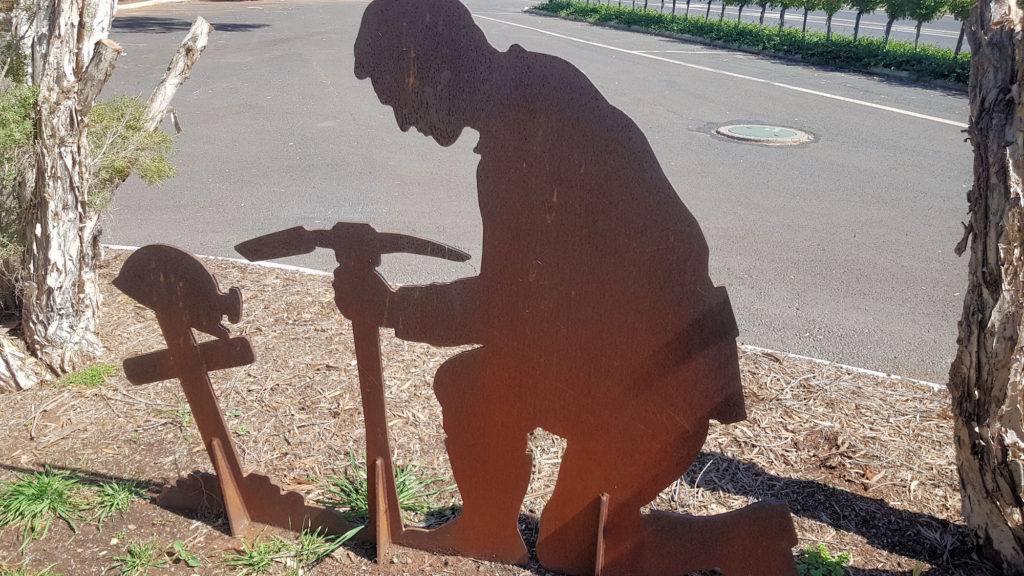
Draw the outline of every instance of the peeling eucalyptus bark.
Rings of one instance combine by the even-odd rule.
[[[91,214],[87,206],[89,177],[86,115],[116,59],[116,50],[100,50],[92,67],[80,61],[83,54],[93,54],[93,47],[83,50],[83,43],[92,39],[93,23],[88,19],[97,17],[96,5],[107,0],[40,1],[36,4],[40,12],[48,14],[49,28],[33,41],[34,50],[45,44],[45,54],[33,53],[33,74],[39,87],[37,134],[35,149],[36,173],[35,186],[26,211],[26,248],[24,264],[22,327],[27,348],[57,374],[75,371],[103,351],[97,334],[100,295],[95,276],[97,215]],[[79,89],[87,86],[85,101]]]
[[[974,147],[974,185],[968,195],[970,219],[966,234],[973,234],[963,315],[959,325],[958,352],[951,366],[949,386],[953,401],[954,435],[965,519],[984,549],[998,556],[1008,574],[1024,574],[1024,432],[1022,428],[1024,404],[1024,346],[1022,318],[1024,307],[1024,205],[1021,176],[1024,171],[1024,103],[1019,92],[1024,84],[1024,68],[1017,64],[1024,56],[1021,11],[1012,0],[981,1],[972,11],[967,32],[972,51],[969,91],[971,108],[968,135]]]

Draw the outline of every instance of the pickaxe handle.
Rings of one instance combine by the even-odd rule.
[[[378,562],[382,561],[392,540],[401,535],[403,524],[399,506],[388,433],[378,326],[353,320],[353,329],[366,438],[368,505],[370,532],[376,536]]]

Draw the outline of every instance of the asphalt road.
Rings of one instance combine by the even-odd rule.
[[[711,246],[712,278],[728,287],[740,326],[741,342],[944,383],[954,348],[968,261],[953,256],[966,210],[965,194],[971,178],[971,151],[960,130],[967,117],[966,95],[787,63],[736,52],[524,14],[519,0],[472,0],[468,3],[492,43],[503,50],[512,43],[565,58],[585,72],[612,103],[625,111],[644,130],[675,189],[698,218]],[[368,82],[357,82],[352,73],[352,44],[364,4],[356,1],[264,1],[256,3],[190,3],[126,11],[116,20],[112,37],[127,49],[105,94],[148,94],[193,18],[201,13],[218,28],[191,79],[174,101],[184,132],[178,139],[179,176],[159,189],[148,189],[134,177],[124,184],[105,223],[105,242],[130,246],[164,241],[201,254],[233,256],[232,246],[245,238],[296,225],[327,226],[338,220],[368,221],[383,230],[411,233],[455,244],[478,257],[481,233],[475,195],[475,133],[468,132],[450,149],[416,134],[399,132],[390,110],[380,105]],[[816,136],[812,144],[776,148],[737,143],[712,135],[714,127],[739,121],[797,127]],[[475,273],[472,263],[451,266],[406,256],[385,261],[384,274],[398,284],[437,281]],[[290,262],[330,270],[331,255],[319,252]]]

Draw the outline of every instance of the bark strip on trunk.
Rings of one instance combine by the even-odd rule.
[[[50,23],[45,58],[35,65],[39,89],[36,151],[36,186],[27,208],[25,275],[22,320],[25,341],[30,351],[57,373],[71,372],[102,351],[96,332],[100,295],[94,278],[92,230],[87,205],[88,189],[88,149],[82,117],[79,113],[78,82],[77,76],[81,18],[81,2],[56,2]]]
[[[86,117],[113,71],[118,57],[123,53],[122,47],[108,39],[98,41],[92,55],[92,59],[86,69],[80,82],[78,99],[79,105],[79,114]]]
[[[204,18],[198,17],[173,57],[162,80],[155,89],[147,103],[148,111],[145,125],[147,130],[154,130],[165,115],[178,88],[187,81],[193,67],[207,46],[209,35],[213,28]]]
[[[969,92],[971,106],[968,133],[974,148],[974,185],[968,196],[971,218],[968,228],[974,235],[970,248],[968,287],[959,328],[958,351],[951,367],[949,384],[953,405],[955,443],[965,518],[982,546],[999,557],[1007,574],[1024,574],[1024,432],[1022,428],[1024,396],[1024,346],[1022,318],[1024,307],[1024,206],[1021,179],[1024,166],[1024,135],[1022,131],[1024,68],[1016,64],[1023,56],[1021,12],[1013,0],[983,0],[972,11],[967,33],[972,50]]]
[[[37,360],[28,354],[20,340],[0,333],[0,393],[24,390],[35,386],[47,377],[46,371]]]

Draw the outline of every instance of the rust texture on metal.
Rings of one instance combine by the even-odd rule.
[[[209,494],[217,494],[227,514],[232,535],[246,534],[261,524],[294,530],[311,525],[322,527],[330,533],[342,534],[355,527],[330,510],[306,504],[301,494],[283,491],[265,476],[244,473],[208,375],[212,371],[251,364],[255,358],[250,342],[244,337],[232,338],[221,320],[226,316],[231,323],[238,323],[242,314],[242,297],[239,288],[230,288],[226,294],[220,291],[215,278],[193,256],[171,246],[151,245],[141,248],[128,257],[113,284],[124,293],[155,312],[158,323],[167,343],[167,349],[126,359],[124,365],[126,377],[136,386],[177,377],[180,381],[216,476],[192,476],[180,480],[160,496],[161,505],[180,508],[200,508]],[[216,337],[199,345],[193,329]]]
[[[479,275],[449,283],[391,288],[373,270],[342,266],[335,276],[336,304],[354,323],[392,328],[400,338],[440,345],[478,345],[447,360],[435,375],[434,390],[441,406],[448,454],[464,505],[460,516],[432,532],[403,528],[396,514],[388,532],[396,543],[519,565],[529,557],[518,527],[518,516],[532,471],[526,435],[538,427],[567,439],[556,487],[541,516],[536,554],[545,568],[572,574],[641,574],[665,576],[718,567],[728,576],[796,574],[791,549],[797,542],[790,514],[784,504],[764,502],[710,518],[640,511],[687,470],[703,446],[711,419],[726,424],[746,418],[736,348],[738,332],[726,290],[713,284],[708,273],[708,247],[700,227],[665,176],[645,136],[631,119],[607,102],[585,75],[563,59],[512,46],[502,52],[490,44],[466,7],[456,0],[375,0],[366,7],[354,48],[356,77],[370,80],[380,102],[392,108],[400,130],[414,129],[448,147],[469,127],[479,133],[477,188],[484,240]],[[374,434],[387,435],[383,421]]]

